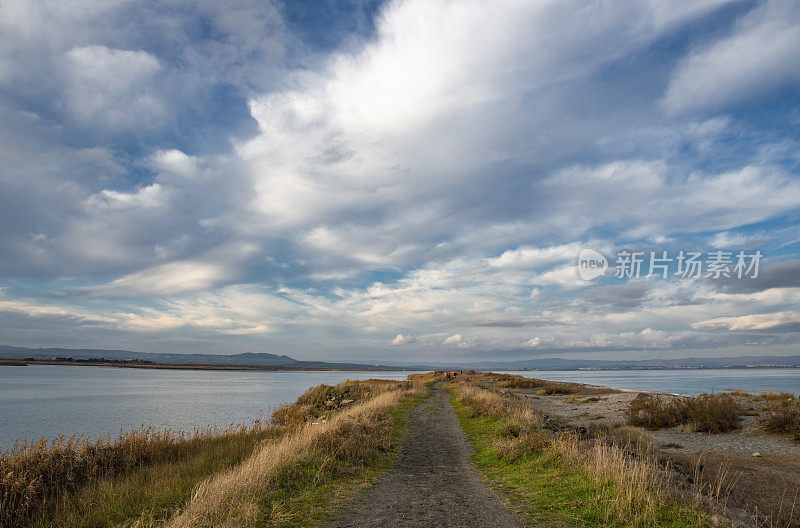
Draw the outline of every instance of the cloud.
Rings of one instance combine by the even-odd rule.
[[[760,292],[776,288],[800,288],[800,260],[796,259],[789,260],[771,263],[760,268],[758,272],[758,277],[754,278],[746,278],[740,279],[733,277],[720,281],[719,285],[724,291],[732,293],[751,293]]]
[[[678,63],[663,101],[667,110],[679,112],[698,109],[703,110],[717,110],[730,105],[769,95],[779,89],[800,85],[800,35],[797,31],[797,25],[800,20],[800,10],[792,2],[765,2],[741,18],[732,34],[727,35],[703,49],[696,50]]]
[[[89,124],[119,128],[145,125],[149,127],[162,120],[166,110],[155,90],[154,81],[161,68],[159,59],[142,50],[118,50],[99,45],[72,48],[64,55],[68,71],[69,85],[66,95],[68,110],[76,120]]]
[[[230,270],[216,263],[207,263],[196,261],[176,261],[127,275],[106,284],[85,288],[81,291],[97,296],[110,297],[160,297],[173,295],[177,293],[189,292],[211,288],[230,277]]]
[[[390,346],[402,346],[410,344],[416,341],[416,339],[414,336],[399,334],[391,341]]]
[[[450,357],[525,354],[715,349],[792,346],[790,332],[746,338],[691,324],[720,318],[797,311],[794,235],[787,229],[800,209],[800,187],[795,168],[797,103],[786,89],[794,86],[793,7],[743,4],[731,21],[728,1],[618,2],[598,7],[575,1],[518,3],[396,1],[384,4],[369,24],[329,23],[365,32],[308,43],[308,35],[325,29],[298,26],[292,10],[268,2],[241,0],[231,3],[179,2],[170,8],[90,1],[66,12],[49,4],[5,4],[0,49],[0,284],[8,284],[2,339],[23,343],[63,339],[63,344],[117,340],[142,348],[277,350],[312,357],[373,357],[401,327],[395,344],[417,343],[408,353]],[[716,283],[664,281],[618,284],[609,277],[587,284],[576,275],[575,260],[581,248],[592,247],[609,256],[621,247],[735,245],[755,229],[780,262],[764,267],[760,280]],[[43,332],[17,323],[37,304],[51,311],[35,317]],[[93,328],[92,333],[70,331],[69,323]]]
[[[764,331],[784,331],[793,332],[800,331],[800,312],[794,311],[779,312],[766,314],[757,314],[734,317],[723,317],[697,322],[692,324],[692,328],[703,329],[725,329],[733,331],[761,330]]]
[[[531,348],[535,348],[541,345],[542,344],[542,340],[538,337],[534,337],[524,342],[523,346],[526,347]]]
[[[444,340],[444,344],[451,344],[458,345],[464,343],[464,339],[462,335],[460,334],[454,334]]]

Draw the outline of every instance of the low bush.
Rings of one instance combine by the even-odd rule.
[[[785,392],[776,392],[768,392],[760,393],[757,397],[770,401],[776,401],[795,400],[795,397],[793,393]]]
[[[761,421],[761,424],[767,431],[775,433],[790,433],[795,435],[795,439],[800,441],[800,400],[796,400],[792,398],[778,401],[773,401],[767,408],[764,416]]]
[[[607,425],[605,424],[595,424],[588,429],[592,436],[603,439],[615,446],[630,452],[638,454],[651,454],[654,450],[653,438],[648,434],[643,432],[637,428],[620,424]]]
[[[721,394],[705,394],[689,398],[675,398],[667,399],[643,393],[637,395],[630,403],[626,412],[629,424],[653,430],[668,427],[683,425],[694,431],[700,432],[719,433],[730,431],[738,428],[742,417],[743,411],[736,401],[729,396]]]

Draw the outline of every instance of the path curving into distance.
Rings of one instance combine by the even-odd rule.
[[[450,394],[442,388],[432,388],[430,396],[410,412],[405,439],[396,466],[372,487],[359,495],[337,516],[325,525],[337,528],[375,528],[380,527],[403,528],[451,527],[456,528],[521,528],[526,525],[521,518],[510,510],[502,497],[489,489],[470,458],[472,451],[449,400]]]

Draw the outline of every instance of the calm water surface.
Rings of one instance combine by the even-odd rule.
[[[145,424],[157,427],[190,430],[212,424],[226,426],[232,423],[249,422],[261,415],[268,416],[278,405],[293,401],[309,387],[323,383],[331,385],[350,379],[365,379],[375,377],[387,379],[404,379],[410,372],[384,371],[380,372],[232,371],[168,370],[73,366],[28,365],[24,367],[0,366],[0,449],[7,449],[17,440],[32,440],[60,435],[87,434],[96,437],[102,434],[117,434],[121,428],[128,430]]]
[[[714,369],[692,370],[642,370],[620,371],[514,371],[509,373],[534,378],[546,379],[554,381],[567,381],[609,386],[628,389],[648,390],[683,395],[695,395],[704,393],[740,390],[755,393],[771,391],[784,391],[800,393],[800,368],[765,369]]]
[[[128,430],[145,424],[157,427],[189,430],[213,424],[224,426],[268,415],[280,404],[293,401],[308,388],[321,383],[336,384],[345,380],[371,378],[404,379],[410,372],[384,371],[379,372],[221,371],[138,369],[100,367],[31,365],[24,367],[0,366],[0,449],[7,449],[17,440],[76,434],[116,434],[121,428]],[[800,393],[800,369],[709,369],[705,370],[623,371],[517,371],[512,373],[558,381],[570,381],[687,395],[734,390],[757,392],[773,390]]]

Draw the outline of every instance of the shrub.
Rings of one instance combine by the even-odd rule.
[[[628,423],[632,425],[654,430],[666,427],[671,427],[680,423],[680,418],[677,413],[675,407],[662,399],[649,394],[640,393],[630,402],[626,414],[628,418]]]
[[[557,395],[574,394],[577,390],[574,384],[555,382],[543,382],[537,393],[541,395]]]
[[[757,397],[771,401],[777,401],[794,400],[795,398],[794,393],[784,392],[776,392],[768,392],[760,393]]]
[[[683,421],[699,432],[720,433],[738,429],[743,411],[734,399],[728,396],[716,394],[705,394],[683,400],[679,404],[682,408]]]
[[[718,433],[730,431],[738,428],[743,411],[733,398],[720,394],[705,394],[689,398],[674,398],[667,400],[653,395],[641,393],[637,395],[630,403],[626,412],[629,425],[645,427],[652,430],[680,425],[684,425],[695,431],[702,432]]]
[[[761,424],[767,431],[777,433],[794,433],[796,438],[800,438],[800,401],[793,399],[784,399],[781,401],[775,401],[771,403],[767,409],[765,416],[761,419]]]

